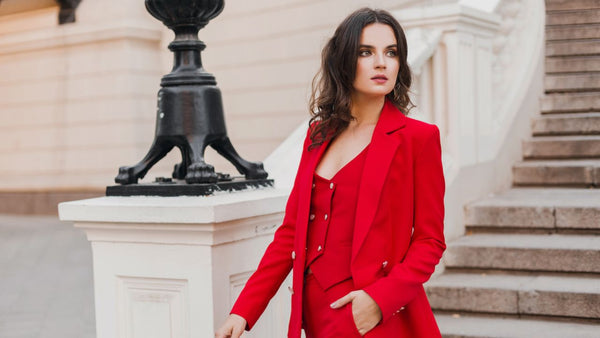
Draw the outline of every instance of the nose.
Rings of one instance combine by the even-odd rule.
[[[375,68],[380,69],[385,69],[386,67],[386,59],[384,54],[382,53],[377,53],[375,57]]]

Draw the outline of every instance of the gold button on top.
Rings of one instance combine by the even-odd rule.
[[[315,216],[315,214],[310,214],[309,218],[311,221],[314,220]]]
[[[332,189],[334,188],[334,183],[330,183],[330,187],[329,185],[330,189]]]
[[[328,219],[328,215],[326,213],[324,216],[324,220],[327,220]]]
[[[317,249],[317,251],[321,251],[322,250],[322,246],[320,244]]]
[[[292,251],[291,256],[293,260],[297,257],[296,256],[295,251]]]
[[[314,182],[312,185],[312,188],[316,188],[314,187],[316,186]]]

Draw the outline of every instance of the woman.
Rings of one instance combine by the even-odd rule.
[[[403,29],[388,12],[364,8],[353,13],[343,21],[323,50],[321,71],[313,85],[313,94],[310,105],[313,115],[293,189],[288,201],[284,219],[255,272],[238,298],[226,322],[216,333],[216,337],[238,337],[253,326],[291,269],[293,273],[292,306],[288,337],[299,338],[303,328],[307,337],[435,337],[440,335],[422,285],[429,279],[445,248],[443,232],[443,196],[445,187],[441,163],[441,153],[438,127],[405,117],[411,105],[408,93],[412,77],[407,61],[407,45]]]

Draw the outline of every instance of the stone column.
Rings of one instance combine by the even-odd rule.
[[[447,146],[447,150],[460,166],[467,166],[491,160],[493,156],[493,123],[492,68],[494,57],[492,48],[495,35],[500,26],[500,16],[458,4],[444,4],[436,6],[428,6],[398,11],[395,14],[405,29],[418,28],[436,30],[442,32],[441,43],[433,57],[434,93],[430,94],[434,100],[436,123],[445,135],[442,143]]]
[[[60,220],[73,222],[75,227],[83,229],[92,245],[93,259],[97,338],[144,337],[213,337],[215,328],[222,323],[246,281],[256,267],[275,230],[282,220],[288,191],[266,189],[203,197],[106,197],[62,203],[58,206]],[[249,337],[285,337],[289,313],[289,282],[285,283]]]

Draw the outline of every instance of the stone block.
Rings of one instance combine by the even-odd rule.
[[[593,9],[600,8],[600,0],[545,0],[546,8],[547,11],[576,10],[585,9]]]
[[[465,215],[465,222],[467,226],[489,226],[500,227],[504,226],[517,227],[553,228],[554,224],[553,209],[549,207],[521,206],[504,206],[482,205],[474,205],[466,208]]]
[[[535,137],[530,140],[523,141],[523,158],[529,158],[595,158],[600,157],[600,136],[552,136],[550,137]]]
[[[571,229],[589,229],[600,230],[600,203],[594,207],[582,207],[578,208],[574,207],[567,208],[561,207],[557,207],[555,213],[556,221],[556,225],[558,228]],[[600,169],[596,168],[597,173]],[[598,185],[597,180],[596,183]]]
[[[490,337],[498,338],[502,337],[523,338],[541,337],[548,338],[563,338],[568,337],[591,338],[597,337],[598,330],[600,330],[600,325],[596,324],[559,321],[552,318],[542,318],[534,319],[514,318],[477,314],[472,315],[468,314],[446,314],[436,313],[435,317],[443,337],[469,338]]]
[[[555,220],[555,214],[557,209],[564,211],[581,208],[594,210],[598,208],[599,192],[594,189],[560,188],[513,188],[469,204],[465,209],[465,222],[467,226],[518,227],[552,228],[563,224]],[[582,165],[590,165],[585,161],[570,161]],[[593,166],[596,161],[589,161]],[[544,161],[550,163],[552,161]]]
[[[104,195],[104,190],[98,190],[94,191],[90,190],[77,190],[69,191],[64,189],[61,191],[30,191],[0,192],[0,213],[5,214],[50,215],[55,215],[59,212],[57,208],[58,203],[86,198],[99,197]]]
[[[532,121],[532,131],[534,135],[566,135],[589,134],[600,134],[600,113],[573,113],[575,114],[563,115],[547,115],[537,118]]]
[[[273,89],[304,85],[306,89],[318,69],[318,58],[310,57],[296,59],[283,63],[275,63],[255,64],[245,67],[241,70],[237,68],[229,68],[220,70],[216,75],[219,85],[222,90],[227,92],[248,91],[256,91],[266,89]]]
[[[588,186],[596,183],[595,179],[594,170],[600,166],[600,161],[585,160],[579,161],[529,161],[517,163],[513,168],[513,183],[516,185],[545,185]]]
[[[541,108],[543,113],[561,113],[563,112],[567,113],[576,112],[594,112],[592,111],[600,112],[600,96],[596,93],[554,93],[552,94],[548,94],[543,97],[541,101]]]
[[[581,39],[595,39],[600,37],[600,25],[596,24],[586,24],[584,25],[566,25],[552,26],[546,27],[546,41],[560,40]]]
[[[557,235],[492,234],[483,234],[463,237],[449,244],[444,257],[444,261],[447,267],[462,268],[496,269],[538,271],[563,272],[585,272],[596,273],[600,272],[600,243],[595,236]]]
[[[525,284],[523,288],[519,290],[518,295],[519,312],[523,314],[561,316],[566,317],[593,318],[600,318],[600,279],[592,277],[562,277],[540,276],[530,283]]]
[[[600,54],[600,45],[594,40],[576,40],[572,41],[552,41],[546,43],[546,56],[554,56],[577,55],[593,55]]]
[[[208,70],[218,75],[221,70],[229,68],[237,68],[241,71],[246,67],[251,65],[289,62],[292,55],[294,59],[303,58],[312,58],[319,59],[319,52],[324,42],[331,33],[329,29],[315,27],[313,28],[294,31],[284,35],[276,35],[269,38],[252,38],[240,40],[217,41],[213,44],[209,44],[209,48],[203,55],[203,60]],[[267,49],[270,53],[264,53]],[[240,55],[245,55],[241,59]]]
[[[600,89],[600,76],[594,73],[590,73],[588,74],[547,74],[544,80],[544,84],[546,92],[560,92],[583,91],[595,91]]]
[[[433,309],[437,310],[479,312],[494,313],[509,313],[514,314],[518,313],[518,296],[516,288],[519,278],[515,279],[514,278],[508,279],[499,275],[500,279],[490,275],[470,274],[445,274],[428,282],[425,287],[428,299]]]
[[[566,11],[548,12],[546,16],[546,26],[555,25],[564,25],[585,24],[589,24],[600,23],[600,8],[591,8],[584,10],[572,10]]]
[[[432,307],[436,310],[489,313],[504,313],[516,315],[546,315],[568,317],[591,318],[600,318],[600,279],[593,277],[550,276],[531,276],[512,274],[447,273],[431,281],[426,284],[426,291]]]
[[[600,71],[600,57],[592,56],[562,56],[560,57],[547,57],[545,63],[545,70],[547,74],[553,73],[570,72],[596,72]]]

